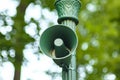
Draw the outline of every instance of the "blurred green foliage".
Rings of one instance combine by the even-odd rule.
[[[77,60],[78,66],[81,65],[85,66],[84,67],[89,64],[90,65],[93,67],[93,71],[91,73],[87,73],[87,69],[86,71],[86,75],[87,74],[85,78],[87,80],[103,80],[103,77],[107,74],[111,73],[116,75],[116,80],[119,80],[120,78],[120,67],[118,67],[120,63],[120,26],[120,1],[116,0],[85,0],[81,0],[82,4],[81,13],[80,11],[79,18],[80,23],[77,27],[77,32],[79,40],[79,44],[77,50]],[[92,61],[95,63],[91,65],[90,62]]]
[[[120,80],[120,1],[118,0],[81,0],[82,6],[80,10],[79,16],[79,23],[76,28],[77,36],[78,34],[79,43],[77,49],[77,60],[78,76],[80,79],[91,80],[108,80],[106,79],[105,79],[105,75],[110,74],[115,74],[116,80]],[[23,50],[26,44],[34,41],[34,39],[27,34],[26,34],[24,30],[24,26],[28,24],[24,22],[25,9],[32,1],[28,0],[24,1],[21,0],[22,4],[19,5],[17,9],[18,12],[16,16],[11,18],[14,20],[13,30],[5,35],[4,36],[1,32],[0,35],[0,54],[3,50],[7,50],[9,53],[9,50],[14,49],[16,53],[17,51],[18,57],[14,58],[11,59],[11,55],[10,57],[8,52],[8,59],[14,62],[15,58],[17,60],[16,64],[17,63],[20,61],[23,62],[18,58],[22,58],[19,56],[23,56],[22,53]],[[42,8],[47,8],[52,11],[54,10],[54,5],[55,0],[39,0],[41,1],[40,5],[42,5]],[[4,21],[4,25],[7,25],[5,19],[6,15],[0,14],[0,19]],[[2,55],[0,55],[0,59],[5,60],[7,59]],[[81,71],[81,68],[84,68],[84,71]],[[11,37],[10,39],[6,39],[7,37]],[[84,72],[85,76],[81,76]],[[37,0],[36,1],[35,3],[37,3]],[[37,23],[37,21],[34,22]],[[18,65],[19,66],[22,64]],[[80,72],[79,70],[80,68]]]

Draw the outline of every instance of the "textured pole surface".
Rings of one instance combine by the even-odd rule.
[[[58,19],[58,23],[69,27],[70,28],[75,32],[75,29],[77,28],[75,28],[79,21],[78,20],[78,15],[80,8],[81,4],[79,0],[56,0],[55,5],[56,9],[58,13],[59,18]],[[76,51],[74,51],[72,55],[71,62],[68,68],[69,68],[68,71],[69,72],[67,72],[63,70],[62,73],[62,79],[65,80],[76,80]]]
[[[65,20],[70,20],[74,21],[75,24],[78,24],[79,20],[78,22],[78,15],[80,8],[81,5],[79,0],[56,0],[55,5],[56,9],[58,13],[59,18],[58,21],[59,25],[60,24]]]

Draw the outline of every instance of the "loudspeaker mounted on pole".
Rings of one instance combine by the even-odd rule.
[[[80,0],[55,0],[55,7],[58,13],[58,21],[59,25],[57,25],[47,28],[42,34],[40,40],[40,45],[41,51],[54,60],[55,63],[61,67],[62,67],[62,79],[65,80],[76,80],[76,49],[78,42],[75,30],[77,28],[75,28],[79,21],[78,20],[78,15],[81,5]]]
[[[77,42],[77,37],[75,32],[71,29],[68,27],[64,25],[56,25],[51,27],[50,27],[43,32],[40,39],[40,47],[42,52],[45,53],[45,54],[53,59],[55,63],[61,67],[63,67],[63,65],[67,65],[68,66],[70,64],[72,52],[76,49],[78,41]]]

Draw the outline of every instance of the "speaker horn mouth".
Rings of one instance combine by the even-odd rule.
[[[47,55],[48,56],[54,59],[63,59],[69,57],[76,48],[77,47],[77,43],[78,43],[76,34],[73,30],[66,26],[62,25],[57,25],[50,27],[45,30],[42,34],[40,40],[40,47],[41,51]],[[57,48],[62,48],[61,46],[64,46],[65,48],[66,49],[62,49],[64,51],[66,51],[65,54],[61,54],[60,52],[61,52],[61,49],[60,50]],[[56,51],[57,49],[57,53]]]

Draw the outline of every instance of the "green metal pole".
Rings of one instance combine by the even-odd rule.
[[[61,24],[62,24],[69,27],[70,28],[75,32],[76,28],[76,24],[77,25],[79,21],[78,20],[78,15],[80,8],[81,4],[79,0],[56,0],[55,5],[56,9],[58,13],[59,18],[58,19],[58,23]],[[68,68],[68,71],[64,71],[64,70],[63,68],[62,75],[62,79],[65,80],[76,80],[76,51],[75,51],[72,53],[71,62]]]

